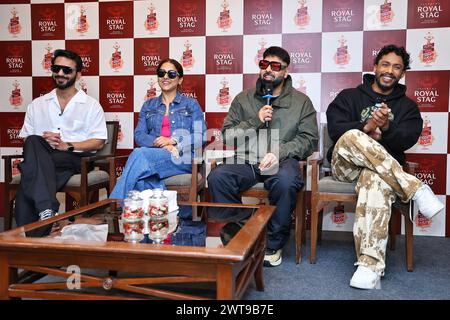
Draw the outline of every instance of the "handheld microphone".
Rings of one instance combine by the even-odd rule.
[[[266,104],[270,106],[271,104],[271,98],[273,98],[273,94],[272,96],[273,90],[273,83],[271,82],[264,82],[263,92],[264,94],[263,98],[267,99]],[[269,121],[265,121],[265,127],[268,128],[269,128]]]

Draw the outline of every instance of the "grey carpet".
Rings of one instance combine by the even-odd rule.
[[[324,232],[322,243],[317,249],[317,257],[316,264],[309,264],[309,238],[306,246],[302,246],[302,262],[297,266],[294,261],[295,255],[293,237],[283,252],[283,263],[278,267],[264,269],[265,292],[258,292],[252,283],[243,299],[250,299],[289,300],[293,299],[304,300],[331,299],[354,300],[364,299],[391,300],[411,300],[450,299],[450,238],[418,236],[414,238],[414,272],[406,272],[404,236],[398,235],[397,240],[396,251],[387,251],[386,271],[381,283],[381,290],[362,290],[351,288],[349,282],[354,270],[355,255],[352,234],[348,232]]]

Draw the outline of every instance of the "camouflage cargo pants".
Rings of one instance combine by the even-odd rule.
[[[422,183],[419,179],[403,171],[402,167],[386,150],[382,145],[361,131],[354,129],[347,132],[338,140],[333,151],[332,160],[332,174],[335,179],[345,182],[357,182],[355,190],[358,195],[353,231],[357,260],[355,264],[367,266],[379,274],[384,276],[386,247],[388,236],[388,229],[391,212],[391,206],[397,196],[404,202],[409,201]]]

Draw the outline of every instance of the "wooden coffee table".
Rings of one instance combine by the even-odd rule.
[[[65,240],[50,238],[35,238],[25,236],[25,232],[59,221],[96,212],[110,213],[117,212],[117,201],[108,199],[57,216],[53,218],[24,226],[0,234],[0,299],[21,298],[62,299],[119,299],[142,298],[185,299],[240,299],[253,277],[258,290],[264,290],[262,266],[266,244],[266,226],[276,207],[263,205],[244,205],[201,203],[190,203],[200,211],[213,207],[253,208],[257,210],[233,239],[225,246],[216,248],[154,244],[137,244],[113,241],[102,242]],[[69,289],[66,280],[74,281],[74,275],[67,272],[69,266],[81,267],[80,285],[82,289]],[[36,283],[35,281],[46,275],[61,277],[62,281]],[[106,276],[91,275],[92,270],[101,270]],[[214,294],[204,297],[202,289],[206,287]],[[18,275],[18,269],[24,270]]]

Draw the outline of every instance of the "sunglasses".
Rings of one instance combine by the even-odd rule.
[[[157,76],[161,78],[162,78],[167,74],[170,79],[173,79],[177,77],[178,76],[178,72],[174,70],[171,70],[167,71],[163,69],[159,69],[157,72]]]
[[[59,73],[59,72],[62,68],[63,73],[67,75],[72,73],[75,70],[71,68],[66,66],[56,65],[52,65],[51,68],[50,68],[53,73]]]
[[[287,66],[280,63],[280,62],[264,60],[260,60],[259,62],[259,66],[261,70],[266,70],[270,64],[272,72],[273,71],[278,71],[283,70],[287,68]]]

